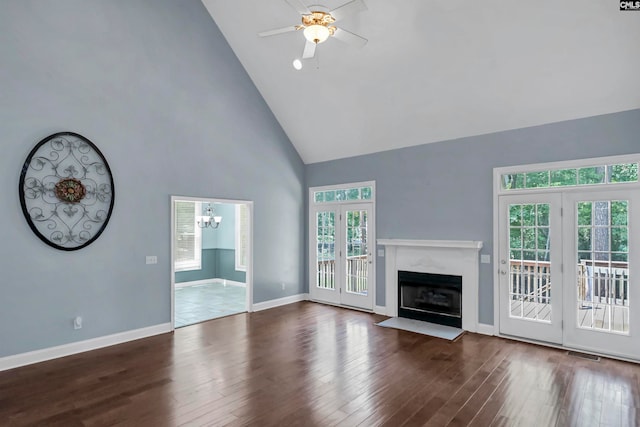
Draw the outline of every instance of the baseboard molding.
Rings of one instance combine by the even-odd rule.
[[[206,279],[194,281],[175,283],[175,288],[180,288],[184,287],[201,285],[215,283],[232,286],[246,287],[246,283],[234,281],[226,279],[218,278],[213,278],[211,279]]]
[[[43,349],[0,358],[0,371],[2,371],[66,356],[110,346],[165,333],[173,331],[171,323],[165,323],[148,327],[123,332],[58,346]]]
[[[175,283],[175,288],[178,288],[192,286],[207,284],[212,283],[217,279],[203,279],[201,280],[191,281],[185,282]]]
[[[226,286],[232,286],[245,287],[246,289],[246,283],[242,282],[234,281],[226,279],[215,279],[221,283]]]
[[[304,293],[281,298],[253,304],[253,311],[260,311],[281,306],[297,302],[309,300],[309,295],[306,293]]]
[[[477,333],[487,335],[493,336],[495,333],[494,325],[484,324],[482,323],[478,323],[477,328]]]
[[[375,305],[374,308],[374,313],[377,314],[382,315],[386,315],[386,306],[381,306]]]

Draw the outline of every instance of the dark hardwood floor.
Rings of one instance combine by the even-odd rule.
[[[168,426],[181,425],[332,426],[447,426],[640,426],[640,365],[605,359],[595,362],[571,356],[562,351],[476,334],[466,334],[454,342],[376,326],[381,316],[305,302],[256,313],[237,315],[179,329],[173,334],[167,334],[0,373],[0,426],[42,425],[49,426]]]

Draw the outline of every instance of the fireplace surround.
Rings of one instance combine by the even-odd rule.
[[[467,331],[477,332],[478,326],[479,253],[482,246],[482,241],[420,240],[398,239],[379,239],[376,243],[385,247],[385,315],[392,317],[398,317],[398,271],[461,276],[463,285],[462,298],[462,317],[461,328]]]

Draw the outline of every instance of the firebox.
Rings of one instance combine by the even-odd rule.
[[[462,276],[436,274],[405,271],[398,271],[398,316],[461,328],[462,324]]]

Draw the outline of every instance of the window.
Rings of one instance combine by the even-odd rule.
[[[175,202],[175,233],[174,252],[175,271],[201,270],[202,243],[201,230],[196,224],[197,219],[196,215],[202,211],[201,202],[179,200]]]
[[[510,173],[501,175],[502,190],[514,190],[556,187],[579,186],[606,184],[613,184],[629,182],[638,182],[638,163],[625,163],[623,164],[614,164],[562,169],[550,169],[539,171]]]
[[[373,186],[363,186],[360,187],[332,189],[314,192],[314,203],[329,203],[349,201],[372,200]]]
[[[239,271],[247,271],[248,255],[249,223],[249,210],[247,204],[237,204],[235,211],[235,219],[236,223],[235,232],[235,269]]]

